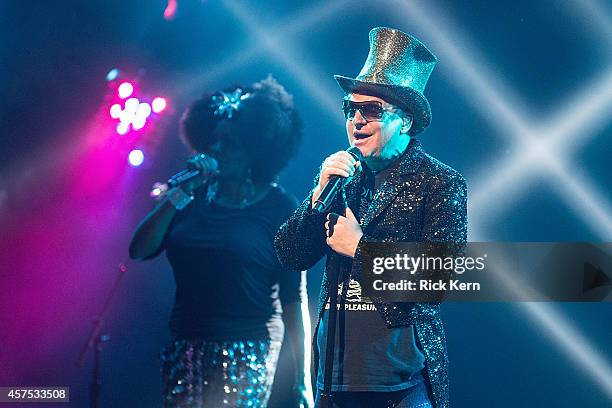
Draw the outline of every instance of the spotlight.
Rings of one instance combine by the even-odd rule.
[[[134,130],[138,130],[142,129],[145,125],[146,121],[146,117],[142,115],[136,114],[132,121],[132,126]]]
[[[118,118],[120,122],[124,122],[124,123],[128,124],[131,122],[133,114],[134,113],[129,111],[129,110],[126,109],[121,111]]]
[[[178,4],[177,5],[177,0],[168,0],[168,3],[164,11],[163,15],[164,19],[168,20],[172,20],[175,17]]]
[[[136,113],[137,110],[139,106],[140,102],[137,98],[129,98],[125,103],[125,110],[131,113]]]
[[[148,104],[150,103],[142,102],[144,103],[140,103],[137,109],[136,114],[145,118],[147,118],[151,113],[151,105]]]
[[[130,123],[126,121],[122,121],[117,124],[116,131],[119,135],[124,135],[128,132],[130,124]]]
[[[121,99],[124,99],[129,97],[133,93],[134,89],[133,85],[128,82],[124,82],[119,85],[118,90],[118,94]]]
[[[141,150],[135,149],[130,152],[128,158],[129,163],[134,167],[138,167],[139,166],[143,163],[144,159],[144,155],[142,151]]]
[[[154,98],[151,105],[153,112],[157,114],[160,113],[164,110],[165,110],[167,106],[167,102],[165,98],[161,97],[158,97]]]
[[[117,68],[113,68],[107,73],[106,78],[107,81],[111,81],[115,80],[118,76],[119,75],[119,71]]]
[[[122,108],[120,104],[113,104],[110,109],[109,112],[111,118],[115,119],[119,119],[120,116],[122,111]]]
[[[140,131],[147,127],[147,122],[153,120],[154,122],[158,120],[157,115],[150,119],[152,113],[160,114],[167,108],[168,104],[166,99],[162,97],[157,97],[153,98],[141,94],[139,87],[134,86],[136,79],[122,79],[119,81],[110,83],[113,89],[113,93],[108,111],[109,115],[115,122],[114,124],[117,134],[122,135],[128,134],[132,131]],[[107,80],[114,77],[113,81],[119,77],[119,70],[115,68],[107,74]]]

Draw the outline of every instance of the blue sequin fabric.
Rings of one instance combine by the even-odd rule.
[[[266,407],[269,399],[281,345],[281,342],[268,340],[254,340],[219,342],[195,339],[179,339],[175,338],[163,349],[160,355],[162,363],[163,408],[201,408],[234,407]]]
[[[450,243],[460,251],[467,239],[467,189],[465,180],[458,172],[424,152],[419,142],[412,139],[398,166],[393,169],[377,191],[366,210],[360,213],[360,194],[364,173],[360,172],[348,182],[343,195],[339,194],[330,211],[343,214],[343,206],[348,205],[357,216],[364,234],[358,246],[353,261],[337,254],[326,245],[325,216],[311,212],[311,195],[308,196],[286,223],[282,225],[275,238],[275,246],[279,259],[284,266],[298,270],[310,269],[322,256],[327,256],[319,302],[319,319],[330,292],[328,276],[333,267],[340,271],[350,269],[352,276],[359,277],[361,251],[365,242],[425,242]],[[389,327],[413,325],[419,345],[425,356],[425,380],[436,408],[445,408],[449,406],[448,375],[448,360],[445,336],[440,314],[440,302],[422,303],[389,303],[379,299],[372,299],[378,312]],[[315,369],[318,362],[318,347],[313,347]]]

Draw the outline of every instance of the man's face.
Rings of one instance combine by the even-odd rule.
[[[374,160],[391,160],[399,156],[405,151],[410,139],[408,134],[401,133],[402,127],[404,123],[401,110],[398,109],[390,111],[386,109],[381,119],[368,121],[364,118],[358,109],[352,119],[347,119],[346,124],[347,133],[350,144],[358,147],[366,161],[370,158]],[[382,104],[383,108],[394,108],[391,104],[378,97],[353,93],[349,98],[353,102],[377,102]]]

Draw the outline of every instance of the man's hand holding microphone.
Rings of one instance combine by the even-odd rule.
[[[324,208],[328,206],[330,201],[345,180],[355,175],[361,168],[358,149],[353,147],[346,151],[339,151],[326,158],[322,165],[318,184],[313,192],[312,204],[313,210],[321,212]],[[335,252],[348,257],[354,257],[357,246],[363,234],[359,223],[351,209],[347,207],[344,216],[336,213],[328,213],[325,225],[327,235],[326,242]]]

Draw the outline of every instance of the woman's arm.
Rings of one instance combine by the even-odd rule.
[[[140,260],[148,259],[158,254],[160,250],[169,227],[177,211],[170,201],[167,195],[156,205],[154,209],[147,214],[144,219],[140,222],[135,231],[129,247],[129,255],[131,259]]]
[[[203,187],[212,175],[216,174],[218,166],[216,160],[203,154],[197,154],[188,161],[188,168],[200,170],[196,177],[190,178],[179,185],[169,190],[155,208],[145,216],[136,229],[129,247],[129,254],[131,259],[140,260],[152,258],[160,252],[166,235],[171,223],[178,211],[186,207],[193,199],[193,192]]]
[[[310,372],[310,361],[311,357],[310,348],[311,335],[310,324],[311,326],[308,307],[308,300],[305,287],[306,271],[301,271],[300,295],[297,301],[291,301],[283,303],[283,319],[286,329],[286,338],[291,346],[293,353],[295,364],[295,383],[294,391],[296,394],[296,407],[310,408],[314,406],[313,395]]]

